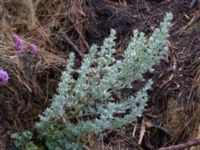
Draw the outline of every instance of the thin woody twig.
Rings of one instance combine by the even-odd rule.
[[[181,150],[194,146],[200,145],[200,139],[195,139],[190,141],[189,141],[185,143],[182,143],[180,144],[167,147],[164,147],[157,150]]]
[[[174,35],[178,34],[182,35],[181,34],[185,32],[187,28],[191,26],[199,17],[198,15],[198,17],[195,15],[194,15],[187,24],[188,25],[186,25],[180,29],[176,32],[175,31]]]
[[[82,59],[84,55],[78,48],[71,40],[67,35],[62,33],[63,34],[61,34],[63,38],[67,41],[70,46],[72,46],[72,47],[78,55],[79,55]]]
[[[189,8],[190,6],[190,9],[194,7],[195,4],[197,4],[197,0],[191,0],[190,4]]]

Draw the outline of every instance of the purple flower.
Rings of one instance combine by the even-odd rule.
[[[37,46],[35,44],[31,44],[30,46],[30,50],[32,54],[36,54],[38,50]]]
[[[13,38],[13,39],[15,43],[15,47],[17,51],[21,53],[22,52],[24,52],[24,42],[18,35],[14,35]]]
[[[9,77],[8,73],[2,69],[0,69],[0,84],[6,85],[8,81]]]

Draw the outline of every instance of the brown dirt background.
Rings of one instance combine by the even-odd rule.
[[[14,132],[28,130],[33,130],[34,123],[38,120],[38,116],[49,104],[52,97],[56,92],[57,85],[60,79],[60,75],[66,64],[67,57],[70,52],[75,52],[77,65],[78,66],[92,43],[101,44],[104,38],[108,35],[111,28],[116,29],[118,38],[116,48],[119,56],[126,47],[129,41],[133,29],[138,29],[150,35],[154,29],[158,26],[165,13],[170,11],[174,14],[173,25],[168,43],[170,50],[162,62],[155,66],[155,71],[147,76],[153,78],[154,82],[153,89],[149,92],[150,98],[148,105],[139,121],[127,126],[117,131],[109,133],[105,133],[100,139],[91,136],[86,139],[86,149],[111,149],[115,150],[130,149],[136,149],[153,150],[162,147],[186,142],[191,139],[200,139],[200,121],[199,117],[200,109],[200,32],[200,3],[197,2],[191,5],[192,0],[75,0],[0,0],[0,68],[3,68],[9,72],[10,79],[8,85],[0,88],[0,150],[8,149],[9,135]],[[39,51],[38,56],[33,56],[28,53],[19,56],[13,47],[12,34],[19,34],[25,41],[27,50],[29,43],[34,42],[38,45]],[[190,150],[198,150],[200,147],[195,147]]]

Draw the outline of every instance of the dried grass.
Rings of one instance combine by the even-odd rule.
[[[4,133],[0,133],[0,137],[4,137],[12,132],[27,130],[31,130],[38,118],[38,116],[45,108],[49,103],[49,101],[56,92],[57,83],[59,82],[61,71],[65,68],[67,55],[71,50],[67,43],[62,43],[63,39],[61,33],[65,34],[70,31],[72,38],[82,39],[82,41],[85,41],[82,34],[83,30],[80,24],[83,21],[82,16],[82,12],[85,2],[81,0],[74,1],[68,0],[9,0],[4,4],[1,0],[0,4],[0,8],[4,9],[0,24],[0,67],[8,71],[10,77],[9,84],[4,87],[0,87],[0,105],[5,113],[4,117],[1,121],[1,125],[7,125],[9,126],[4,128],[7,129]],[[18,54],[15,50],[13,45],[12,36],[16,33],[24,39],[26,49],[28,49],[28,45],[33,41],[38,47],[40,52],[36,55],[32,55],[28,53],[22,54]],[[84,43],[89,47],[86,42]]]
[[[200,66],[199,68],[198,66],[196,75],[195,79],[195,83],[197,87],[197,96],[198,100],[196,105],[196,109],[195,109],[193,117],[195,121],[194,120],[194,125],[192,134],[191,138],[194,139],[200,139],[200,120],[199,116],[200,112]],[[198,146],[190,148],[190,150],[199,150],[200,148],[200,146]]]

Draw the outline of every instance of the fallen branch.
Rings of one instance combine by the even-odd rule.
[[[157,150],[181,150],[194,146],[200,145],[200,139],[194,139],[196,140],[192,140],[185,143],[180,144],[167,147],[164,147]]]

